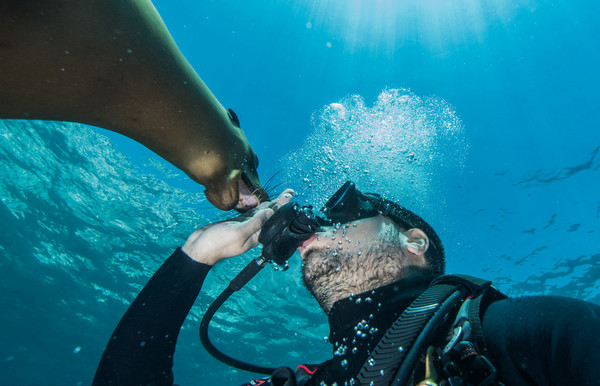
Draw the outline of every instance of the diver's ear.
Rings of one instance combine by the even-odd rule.
[[[413,228],[403,233],[408,237],[404,245],[405,250],[413,255],[420,256],[424,256],[429,246],[429,240],[426,234],[420,229],[416,228]]]

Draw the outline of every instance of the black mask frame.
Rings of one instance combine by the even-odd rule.
[[[397,225],[406,230],[414,228],[422,229],[428,237],[430,241],[430,246],[428,254],[431,260],[440,267],[434,267],[435,270],[444,271],[444,250],[438,235],[429,224],[413,212],[389,200],[385,199],[380,195],[375,193],[363,193],[358,190],[353,182],[347,181],[339,190],[334,193],[321,210],[325,218],[319,217],[320,225],[342,224],[361,219],[373,217],[380,214],[389,218]]]

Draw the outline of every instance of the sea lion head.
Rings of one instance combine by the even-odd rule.
[[[261,185],[256,168],[258,164],[258,159],[250,147],[247,156],[234,168],[213,178],[211,182],[206,184],[205,194],[208,200],[217,208],[223,210],[229,210],[234,209],[240,212],[244,212],[255,207],[260,203],[269,200],[268,194]]]
[[[218,155],[218,162],[212,162],[212,177],[208,183],[204,183],[206,198],[217,208],[223,210],[235,209],[239,212],[244,212],[255,207],[260,203],[269,200],[269,196],[261,184],[258,176],[257,169],[259,162],[257,156],[249,144],[245,135],[240,127],[239,121],[233,110],[229,109],[228,113],[237,138],[228,144],[226,154]]]

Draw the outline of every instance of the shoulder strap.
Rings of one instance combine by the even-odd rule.
[[[357,377],[358,384],[365,385],[402,385],[406,384],[411,375],[417,361],[424,348],[431,340],[436,330],[443,322],[447,314],[459,304],[468,296],[480,293],[490,286],[492,282],[464,275],[446,275],[435,279],[430,285],[399,317],[386,332],[363,366]]]
[[[433,280],[430,285],[431,286],[438,284],[445,283],[457,286],[464,286],[468,291],[470,295],[482,293],[485,290],[490,287],[492,283],[491,281],[467,275],[442,275]]]
[[[483,333],[482,318],[489,305],[496,301],[509,298],[491,285],[486,291],[480,294],[473,299],[469,306],[468,315],[472,332],[472,340],[478,350],[482,355],[487,356],[489,354]]]

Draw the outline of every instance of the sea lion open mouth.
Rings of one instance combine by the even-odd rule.
[[[248,176],[244,172],[239,180],[239,199],[238,203],[234,209],[239,212],[242,213],[257,206],[262,202],[269,201],[269,197],[267,193],[260,185],[254,185]]]

